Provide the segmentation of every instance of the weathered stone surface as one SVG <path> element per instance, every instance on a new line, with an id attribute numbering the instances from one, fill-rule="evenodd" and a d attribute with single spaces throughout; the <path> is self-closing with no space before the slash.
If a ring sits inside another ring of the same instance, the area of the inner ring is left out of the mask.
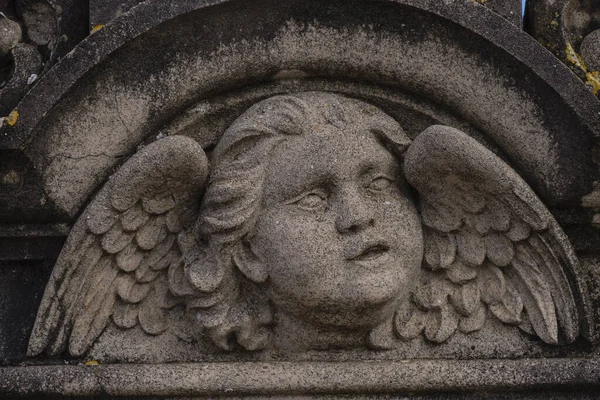
<path id="1" fill-rule="evenodd" d="M 475 0 L 477 1 L 504 17 L 514 24 L 518 26 L 522 26 L 522 4 L 521 0 L 484 0 L 486 1 Z"/>
<path id="2" fill-rule="evenodd" d="M 593 44 L 594 31 L 600 27 L 600 6 L 595 0 L 529 0 L 527 4 L 525 27 L 527 31 L 568 66 L 581 78 L 594 94 L 600 94 L 600 73 L 596 65 L 597 51 L 590 48 Z M 588 42 L 588 53 L 584 56 L 583 43 Z M 591 39 L 585 39 L 592 33 Z"/>
<path id="3" fill-rule="evenodd" d="M 84 100 L 89 103 L 90 101 L 95 102 L 88 112 L 98 112 L 100 116 L 93 116 L 84 114 L 74 120 L 81 121 L 87 124 L 86 131 L 96 131 L 101 132 L 108 129 L 112 132 L 107 138 L 111 137 L 112 144 L 99 142 L 90 143 L 90 149 L 84 151 L 88 154 L 78 154 L 69 150 L 67 145 L 64 149 L 59 140 L 54 147 L 56 149 L 42 159 L 38 158 L 38 163 L 43 163 L 39 165 L 54 164 L 52 166 L 48 165 L 44 170 L 48 169 L 53 172 L 46 173 L 45 180 L 48 182 L 47 185 L 52 185 L 52 182 L 58 182 L 60 179 L 60 171 L 64 169 L 58 166 L 64 163 L 70 165 L 64 171 L 68 170 L 72 173 L 78 173 L 75 167 L 77 158 L 81 159 L 80 163 L 86 162 L 87 168 L 93 168 L 99 171 L 107 171 L 110 166 L 123 155 L 131 151 L 132 144 L 124 145 L 126 141 L 116 139 L 121 135 L 126 135 L 133 144 L 133 136 L 143 136 L 143 132 L 133 128 L 131 124 L 135 124 L 137 120 L 146 121 L 146 113 L 151 112 L 148 110 L 162 109 L 166 110 L 163 103 L 167 103 L 171 105 L 168 109 L 176 108 L 175 103 L 182 102 L 185 97 L 182 92 L 172 91 L 169 87 L 173 81 L 166 79 L 162 79 L 152 84 L 147 83 L 140 86 L 141 90 L 136 92 L 134 97 L 133 93 L 123 89 L 129 85 L 133 85 L 142 79 L 148 80 L 152 75 L 158 73 L 158 70 L 152 70 L 152 65 L 148 65 L 145 70 L 136 71 L 137 74 L 145 74 L 145 78 L 132 76 L 123 68 L 132 69 L 125 63 L 110 64 L 110 68 L 106 68 L 102 73 L 103 77 L 97 79 L 104 79 L 115 80 L 120 84 L 114 89 L 118 91 L 113 95 L 103 95 L 99 92 L 100 98 Z M 472 117 L 480 120 L 491 114 L 484 110 L 485 107 L 489 107 L 496 102 L 500 103 L 500 99 L 505 99 L 500 93 L 507 90 L 504 86 L 499 83 L 506 80 L 517 79 L 524 79 L 523 76 L 527 76 L 527 72 L 524 71 L 514 72 L 514 76 L 511 75 L 503 77 L 498 76 L 494 79 L 490 78 L 499 71 L 517 71 L 517 65 L 519 62 L 514 56 L 502 57 L 499 55 L 494 59 L 504 60 L 509 63 L 499 70 L 486 72 L 473 70 L 477 64 L 469 64 L 467 61 L 460 69 L 471 72 L 465 74 L 465 79 L 468 75 L 467 81 L 456 78 L 453 79 L 449 69 L 442 67 L 445 65 L 450 65 L 458 60 L 467 60 L 470 58 L 464 58 L 469 52 L 468 47 L 464 49 L 467 53 L 461 53 L 460 46 L 455 50 L 458 52 L 455 57 L 441 51 L 436 50 L 434 42 L 425 42 L 432 46 L 428 57 L 441 57 L 435 60 L 426 61 L 432 68 L 422 68 L 413 71 L 392 66 L 403 60 L 410 60 L 410 57 L 402 57 L 398 59 L 390 56 L 381 60 L 389 63 L 389 68 L 393 68 L 387 74 L 384 70 L 383 65 L 380 71 L 371 73 L 371 78 L 384 80 L 387 79 L 396 79 L 417 90 L 422 86 L 430 95 L 440 97 L 442 93 L 447 93 L 443 96 L 448 96 L 448 101 L 451 99 L 457 103 L 452 107 L 457 107 L 464 110 L 469 109 L 469 113 Z M 543 116 L 544 120 L 530 120 L 531 125 L 528 129 L 535 131 L 544 131 L 550 129 L 556 132 L 552 137 L 559 138 L 564 135 L 564 140 L 569 142 L 569 146 L 582 146 L 582 148 L 589 148 L 585 142 L 591 140 L 590 136 L 583 135 L 580 139 L 573 139 L 572 135 L 566 135 L 562 132 L 567 132 L 566 128 L 561 128 L 566 122 L 565 118 L 556 118 L 557 113 L 534 113 L 536 112 L 525 113 L 524 110 L 531 109 L 527 107 L 538 107 L 531 104 L 525 104 L 512 112 L 506 112 L 498 114 L 499 110 L 502 110 L 504 106 L 498 105 L 494 114 L 500 120 L 505 121 L 494 126 L 493 130 L 497 131 L 497 136 L 494 140 L 498 141 L 507 140 L 508 137 L 519 136 L 508 132 L 516 132 L 525 129 L 526 124 L 524 122 L 532 118 L 532 115 L 537 115 L 539 118 Z M 253 76 L 245 76 L 243 79 L 239 74 L 237 79 L 241 82 L 245 79 L 257 80 L 258 79 L 265 79 L 270 76 L 276 76 L 278 65 L 288 63 L 295 63 L 300 50 L 297 46 L 306 46 L 301 43 L 307 43 L 306 39 L 313 37 L 315 41 L 318 36 L 316 30 L 314 35 L 309 34 L 308 38 L 292 27 L 283 28 L 282 34 L 274 39 L 273 47 L 274 53 L 267 59 L 271 59 L 271 63 L 269 67 L 265 65 L 260 51 L 257 55 L 252 55 L 251 45 L 245 45 L 239 48 L 243 55 L 244 63 L 240 63 L 240 68 L 252 64 L 254 57 L 256 60 L 256 68 L 261 70 L 260 74 Z M 537 151 L 538 149 L 548 149 L 548 144 L 540 143 L 532 143 L 526 144 L 522 143 L 514 148 L 518 155 L 519 162 L 526 163 L 530 170 L 535 160 L 536 167 L 541 169 L 538 174 L 546 176 L 543 180 L 560 180 L 554 183 L 546 182 L 543 184 L 547 189 L 537 188 L 547 194 L 549 185 L 553 187 L 552 191 L 556 190 L 562 194 L 556 193 L 550 197 L 556 197 L 551 203 L 557 202 L 566 203 L 577 201 L 571 196 L 575 196 L 576 191 L 573 191 L 575 184 L 571 178 L 577 174 L 573 174 L 568 178 L 561 178 L 561 174 L 550 174 L 546 172 L 542 172 L 544 163 L 542 155 L 544 151 Z M 70 84 L 63 79 L 60 82 L 49 83 L 44 90 L 40 85 L 37 89 L 37 93 L 23 103 L 21 110 L 21 115 L 24 115 L 22 122 L 14 127 L 10 128 L 10 132 L 7 130 L 4 134 L 5 139 L 12 143 L 11 146 L 15 146 L 23 140 L 26 133 L 31 126 L 36 120 L 38 113 L 32 113 L 26 116 L 28 107 L 26 105 L 28 101 L 32 102 L 37 104 L 30 106 L 36 109 L 43 106 L 37 102 L 46 102 L 53 98 Z M 77 76 L 78 71 L 82 74 L 87 68 L 82 63 L 82 59 L 91 64 L 96 59 L 90 56 L 97 53 L 101 49 L 106 46 L 105 52 L 110 52 L 114 47 L 116 42 L 112 33 L 123 32 L 116 22 L 112 28 L 107 26 L 108 31 L 101 30 L 94 38 L 96 43 L 89 42 L 89 48 L 82 47 L 78 55 L 72 55 L 76 58 L 70 64 L 67 59 L 61 65 L 63 69 L 69 69 L 71 79 Z M 202 55 L 197 53 L 188 55 L 192 58 L 185 58 L 188 56 L 183 56 L 186 48 L 181 48 L 178 52 L 179 56 L 174 60 L 181 63 L 176 69 L 182 73 L 190 74 L 197 76 L 201 76 L 204 78 L 193 80 L 205 90 L 214 90 L 210 83 L 215 81 L 211 79 L 206 75 L 208 71 L 213 71 L 213 73 L 224 73 L 233 76 L 237 73 L 232 69 L 227 71 L 223 71 L 217 66 L 221 65 L 215 60 L 215 64 L 203 62 L 197 63 L 192 60 L 199 57 L 202 59 Z M 343 64 L 341 59 L 338 60 L 337 57 L 342 57 L 343 53 L 326 48 L 328 43 L 333 43 L 343 39 L 337 36 L 331 31 L 323 31 L 318 34 L 330 35 L 324 40 L 319 39 L 319 45 L 324 48 L 320 50 L 325 54 L 330 54 L 332 58 L 329 66 L 323 67 L 322 63 L 320 67 L 314 62 L 312 62 L 310 58 L 303 61 L 297 60 L 300 64 L 306 64 L 301 67 L 306 71 L 313 75 L 325 74 L 332 76 L 343 73 L 343 68 L 339 69 Z M 402 29 L 402 23 L 409 27 L 408 21 L 403 21 L 397 20 L 394 22 L 389 22 L 395 27 L 391 30 L 397 29 L 398 34 L 406 36 L 402 41 L 401 37 L 397 37 L 398 41 L 390 42 L 390 54 L 409 54 L 407 50 L 412 48 L 415 52 L 415 57 L 419 57 L 419 54 L 426 54 L 417 50 L 424 48 L 420 45 L 416 46 L 421 41 L 415 40 L 418 38 L 410 38 L 407 36 L 413 31 L 415 35 L 418 30 Z M 556 77 L 556 72 L 557 68 L 560 70 L 560 66 L 555 68 L 555 64 L 550 58 L 546 59 L 547 56 L 541 50 L 539 55 L 534 51 L 520 51 L 519 58 L 524 57 L 529 59 L 533 63 L 537 62 L 541 59 L 545 59 L 549 65 L 547 71 L 547 78 L 556 85 L 556 89 L 563 88 L 567 91 L 579 90 L 577 85 L 568 86 L 567 82 L 573 79 L 569 74 L 560 79 Z M 566 95 L 561 102 L 565 99 L 571 98 L 573 102 L 572 108 L 576 109 L 579 114 L 583 117 L 585 115 L 586 124 L 591 124 L 592 126 L 597 123 L 597 119 L 594 113 L 595 104 L 589 103 L 589 107 L 584 106 L 578 107 L 575 106 L 575 99 L 579 96 L 573 93 L 570 95 Z M 563 163 L 559 169 L 559 171 L 579 170 L 582 168 L 586 169 L 585 165 L 589 165 L 589 161 L 583 159 L 575 160 L 565 155 L 565 157 L 559 157 L 560 163 Z M 506 45 L 511 47 L 518 51 L 524 47 L 526 41 L 531 47 L 531 44 L 525 36 L 521 37 L 516 35 L 506 39 Z M 68 209 L 71 214 L 78 207 L 74 204 L 70 204 L 77 198 L 69 195 L 70 200 L 55 200 L 60 204 L 66 202 L 62 207 Z M 176 47 L 181 45 L 176 42 L 164 42 L 159 45 L 157 44 L 157 48 L 164 49 L 170 49 L 174 52 Z M 473 95 L 467 96 L 457 96 L 457 94 L 465 90 L 460 87 L 468 88 L 475 93 L 479 93 L 478 96 L 482 96 L 479 101 L 473 101 L 477 96 Z M 464 13 L 485 11 L 476 5 L 464 3 L 463 7 L 466 7 Z M 251 37 L 259 32 L 265 32 L 271 29 L 279 29 L 272 26 L 270 27 L 265 26 L 259 27 L 255 27 L 255 33 L 247 32 L 246 36 Z M 128 52 L 131 61 L 139 60 L 142 54 L 134 55 L 139 46 L 133 46 Z M 237 25 L 244 26 L 242 21 L 236 19 L 236 14 L 230 14 L 229 23 L 232 27 Z M 455 15 L 459 19 L 461 14 L 460 7 L 452 6 L 448 6 L 447 12 Z M 127 112 L 127 130 L 120 121 L 120 117 L 116 110 Z M 532 91 L 531 96 L 539 101 L 544 102 L 551 102 L 552 97 L 535 95 Z M 140 7 L 136 9 L 141 15 L 146 15 L 149 13 L 156 14 L 152 10 L 145 8 L 151 6 L 149 5 L 144 7 Z M 360 57 L 350 60 L 361 64 L 363 69 L 369 67 L 367 60 Z M 360 35 L 356 39 L 356 41 L 353 46 L 367 45 L 370 40 L 376 40 L 376 35 L 369 39 L 365 42 L 361 42 Z M 69 123 L 68 115 L 60 119 L 62 127 L 61 131 L 68 129 Z M 68 102 L 64 103 L 63 109 L 72 109 L 77 106 L 72 102 L 76 99 L 71 97 Z M 157 36 L 156 40 L 167 40 L 175 35 L 175 31 L 163 35 Z M 179 93 L 180 95 L 172 101 L 167 99 L 165 90 L 171 93 Z M 169 52 L 163 52 L 156 56 L 173 61 L 169 54 L 174 54 Z M 539 142 L 544 135 L 520 135 L 522 139 L 535 137 Z M 431 26 L 428 32 L 446 32 L 439 26 Z M 497 90 L 498 90 L 497 96 L 490 96 L 494 82 L 498 82 Z M 494 20 L 495 16 L 488 13 L 484 13 L 485 18 L 491 19 L 501 24 L 501 20 Z M 199 48 L 206 48 L 208 41 L 208 37 L 204 36 L 202 40 L 204 45 Z M 100 148 L 106 148 L 103 154 L 89 150 Z M 100 121 L 101 118 L 104 118 L 101 125 L 97 127 L 93 125 L 94 121 Z M 53 133 L 49 130 L 44 136 L 51 137 L 60 133 Z M 201 64 L 204 71 L 197 70 L 192 74 L 192 70 Z M 473 79 L 481 79 L 481 84 L 469 83 Z M 533 86 L 525 86 L 534 90 L 542 91 L 541 87 L 534 89 L 536 87 L 534 83 Z M 476 59 L 480 57 L 473 48 L 472 56 Z M 155 124 L 154 120 L 150 117 L 146 124 Z M 94 186 L 95 182 L 89 182 L 85 184 L 87 187 Z M 53 153 L 62 154 L 63 156 L 57 158 L 53 157 Z M 177 29 L 177 26 L 165 27 L 166 30 Z M 459 32 L 455 32 L 449 36 L 460 37 Z M 487 31 L 491 38 L 494 34 L 494 30 Z M 572 107 L 565 105 L 565 107 L 555 107 L 558 110 Z M 508 93 L 509 96 L 520 96 L 510 91 Z M 501 104 L 510 104 L 510 101 L 502 101 Z M 550 146 L 552 148 L 560 149 L 564 146 L 558 146 L 554 147 Z M 585 187 L 587 184 L 578 184 L 578 187 Z M 530 82 L 539 82 L 532 77 Z M 186 28 L 192 30 L 197 29 L 192 26 Z M 510 32 L 511 27 L 507 25 L 504 29 L 506 28 Z M 58 68 L 53 75 L 58 74 L 60 68 Z M 360 19 L 357 15 L 358 20 L 354 22 L 360 24 Z M 63 160 L 66 156 L 70 157 L 70 160 Z M 469 21 L 464 20 L 463 23 L 468 25 Z M 187 21 L 186 23 L 194 24 L 194 21 Z M 223 53 L 223 57 L 227 56 L 231 60 L 230 56 Z M 232 51 L 235 47 L 230 47 L 228 51 Z M 252 12 L 259 13 L 259 8 Z M 511 67 L 511 62 L 518 63 Z M 136 36 L 133 32 L 126 34 Z M 402 71 L 404 71 L 401 75 L 395 75 Z M 159 115 L 152 111 L 151 115 Z M 313 42 L 313 48 L 318 42 Z M 60 136 L 66 138 L 66 135 L 60 134 Z M 66 143 L 76 143 L 71 140 Z M 574 165 L 578 162 L 584 165 Z M 228 40 L 236 41 L 233 37 Z M 470 44 L 472 42 L 465 42 L 465 45 Z M 127 18 L 134 18 L 133 14 Z M 556 159 L 556 155 L 549 158 Z M 558 119 L 555 121 L 550 121 L 554 118 Z M 128 128 L 131 133 L 131 136 L 127 131 Z M 49 187 L 49 192 L 54 192 Z M 326 18 L 334 18 L 336 17 L 330 16 Z M 211 50 L 207 48 L 209 55 Z M 285 80 L 281 83 L 285 84 L 287 80 Z M 38 142 L 44 142 L 41 138 Z M 97 176 L 97 174 L 91 174 L 91 176 Z M 582 175 L 579 179 L 585 179 Z M 460 40 L 455 43 L 461 44 Z M 435 20 L 428 22 L 432 24 Z M 437 22 L 444 24 L 441 20 Z M 392 45 L 392 43 L 399 43 L 396 45 Z M 187 49 L 193 46 L 186 46 Z M 445 59 L 450 56 L 452 59 Z M 301 13 L 301 9 L 296 10 Z M 214 70 L 211 70 L 212 66 L 214 66 Z M 574 116 L 568 117 L 564 116 L 568 119 Z M 300 42 L 295 43 L 296 39 Z M 85 155 L 89 158 L 84 159 Z M 545 198 L 549 195 L 544 194 Z M 401 46 L 396 48 L 392 46 Z M 117 104 L 114 100 L 109 99 L 116 99 Z M 125 40 L 123 36 L 121 40 Z M 212 49 L 218 48 L 214 46 Z M 309 51 L 306 47 L 305 51 Z M 382 53 L 379 57 L 383 57 Z M 355 67 L 359 68 L 359 64 Z M 51 151 L 49 147 L 47 151 Z M 50 161 L 54 158 L 54 162 Z M 84 181 L 82 177 L 82 185 Z M 562 196 L 563 200 L 559 200 Z M 377 16 L 377 13 L 372 14 Z M 328 68 L 331 71 L 327 72 Z M 550 159 L 545 157 L 545 160 Z M 570 184 L 574 187 L 569 187 Z M 435 92 L 433 89 L 435 86 Z M 117 144 L 123 144 L 120 146 Z M 124 35 L 124 33 L 119 34 Z M 419 76 L 421 74 L 425 75 Z M 524 88 L 519 89 L 523 90 Z"/>
<path id="4" fill-rule="evenodd" d="M 22 0 L 17 2 L 17 12 L 22 19 L 26 29 L 28 38 L 36 45 L 54 47 L 54 42 L 57 38 L 58 34 L 58 11 L 51 2 L 44 0 Z"/>
<path id="5" fill-rule="evenodd" d="M 466 392 L 520 391 L 524 397 L 551 384 L 566 392 L 576 385 L 596 389 L 600 298 L 598 264 L 600 102 L 570 70 L 506 18 L 517 2 L 455 0 L 343 1 L 148 1 L 110 9 L 108 0 L 76 7 L 64 2 L 19 2 L 20 6 L 45 3 L 63 17 L 89 11 L 94 32 L 41 77 L 0 127 L 0 254 L 13 280 L 30 265 L 52 262 L 53 275 L 0 288 L 0 294 L 23 290 L 22 320 L 8 313 L 10 332 L 27 331 L 12 339 L 9 332 L 0 334 L 3 349 L 0 394 L 17 396 L 58 395 L 86 396 L 353 395 Z M 592 69 L 595 44 L 592 27 L 576 52 Z M 64 32 L 64 20 L 59 17 L 51 30 L 38 29 L 39 37 L 22 36 L 27 43 Z M 69 367 L 45 365 L 87 362 L 138 364 Z M 58 49 L 63 41 L 50 39 L 42 48 Z M 576 12 L 569 21 L 582 28 Z"/>
<path id="6" fill-rule="evenodd" d="M 505 398 L 507 391 L 520 398 L 518 391 L 524 392 L 521 398 L 573 398 L 570 396 L 588 395 L 587 390 L 598 390 L 597 378 L 600 368 L 596 360 L 572 360 L 558 359 L 516 361 L 512 360 L 426 360 L 402 362 L 355 361 L 338 364 L 327 362 L 307 362 L 302 365 L 287 362 L 265 363 L 261 362 L 243 363 L 179 364 L 158 366 L 121 365 L 77 366 L 39 366 L 0 370 L 0 394 L 25 395 L 34 396 L 43 394 L 73 396 L 152 396 L 159 394 L 164 397 L 185 396 L 213 397 L 222 396 L 269 396 L 280 397 L 334 396 L 342 391 L 343 397 L 372 393 L 393 398 L 404 395 L 412 399 L 415 394 L 428 398 L 454 398 L 451 393 L 461 391 L 459 398 Z M 543 390 L 549 386 L 554 387 L 550 393 Z"/>
<path id="7" fill-rule="evenodd" d="M 0 260 L 0 319 L 2 323 L 0 327 L 0 364 L 13 364 L 22 360 L 27 347 L 27 336 L 33 325 L 35 312 L 42 298 L 45 284 L 52 270 L 53 262 L 27 261 L 8 261 Z M 12 244 L 2 241 L 2 247 Z"/>
<path id="8" fill-rule="evenodd" d="M 19 24 L 18 23 L 7 18 L 1 18 L 0 21 L 0 55 L 4 56 L 6 54 L 10 52 L 17 44 L 21 39 L 22 32 Z"/>
<path id="9" fill-rule="evenodd" d="M 582 42 L 581 49 L 581 53 L 589 69 L 593 71 L 600 71 L 600 28 L 587 35 Z"/>
<path id="10" fill-rule="evenodd" d="M 32 85 L 36 80 L 42 69 L 42 58 L 38 51 L 33 45 L 21 43 L 12 49 L 11 55 L 14 71 L 11 76 L 6 85 L 0 89 L 0 115 L 5 115 L 9 116 L 9 114 L 22 97 L 28 92 Z M 7 117 L 3 124 L 9 125 L 14 117 Z"/>
<path id="11" fill-rule="evenodd" d="M 428 342 L 444 343 L 454 336 L 480 331 L 489 319 L 518 327 L 550 344 L 572 343 L 582 336 L 591 337 L 587 294 L 581 280 L 568 281 L 565 276 L 580 276 L 573 251 L 548 211 L 516 173 L 488 150 L 458 130 L 442 126 L 431 126 L 411 141 L 394 119 L 367 103 L 326 92 L 307 92 L 271 97 L 251 107 L 226 130 L 212 154 L 210 174 L 201 206 L 197 209 L 207 174 L 205 152 L 191 139 L 177 135 L 150 143 L 124 164 L 90 204 L 73 229 L 53 272 L 30 340 L 29 355 L 69 353 L 74 356 L 84 356 L 112 323 L 122 329 L 142 328 L 143 334 L 130 339 L 135 349 L 157 336 L 169 334 L 189 343 L 202 342 L 207 335 L 221 350 L 273 350 L 282 354 L 336 348 L 390 350 L 401 346 L 396 339 L 410 342 L 423 336 Z M 155 346 L 144 353 L 145 360 L 179 359 L 166 347 Z M 130 359 L 118 347 L 103 345 L 101 361 Z M 198 354 L 189 351 L 190 359 L 202 359 L 207 350 L 202 345 Z M 417 192 L 418 201 L 413 199 L 408 184 Z M 177 306 L 185 307 L 190 319 Z"/>
<path id="12" fill-rule="evenodd" d="M 94 27 L 99 27 L 120 16 L 131 8 L 142 2 L 142 0 L 91 0 L 89 5 L 90 23 L 90 30 L 94 29 Z"/>
<path id="13" fill-rule="evenodd" d="M 18 118 L 18 112 L 15 108 L 17 104 L 46 71 L 50 69 L 59 59 L 67 53 L 88 34 L 87 24 L 88 16 L 87 1 L 65 0 L 11 0 L 0 4 L 0 11 L 3 15 L 0 20 L 1 40 L 6 43 L 0 43 L 0 125 L 6 123 L 13 124 Z"/>

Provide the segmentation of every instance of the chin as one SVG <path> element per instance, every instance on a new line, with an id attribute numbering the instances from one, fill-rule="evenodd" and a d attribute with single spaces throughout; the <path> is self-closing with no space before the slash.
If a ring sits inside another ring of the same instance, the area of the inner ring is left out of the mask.
<path id="1" fill-rule="evenodd" d="M 408 285 L 403 282 L 409 281 L 409 277 L 404 273 L 399 274 L 397 270 L 395 271 L 388 271 L 377 274 L 372 274 L 350 285 L 353 290 L 348 292 L 352 294 L 352 302 L 360 304 L 362 309 L 377 309 L 402 300 L 408 296 Z"/>
<path id="2" fill-rule="evenodd" d="M 402 299 L 394 293 L 384 296 L 379 293 L 372 293 L 366 297 L 362 295 L 346 298 L 335 306 L 328 304 L 313 310 L 306 316 L 315 324 L 332 328 L 341 328 L 351 330 L 369 330 L 375 327 L 387 319 L 392 317 Z"/>

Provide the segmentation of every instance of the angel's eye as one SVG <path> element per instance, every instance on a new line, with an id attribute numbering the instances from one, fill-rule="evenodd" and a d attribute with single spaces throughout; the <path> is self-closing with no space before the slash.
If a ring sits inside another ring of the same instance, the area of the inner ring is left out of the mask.
<path id="1" fill-rule="evenodd" d="M 321 193 L 314 192 L 310 192 L 302 196 L 295 201 L 294 204 L 303 209 L 310 210 L 316 210 L 324 208 L 327 202 L 325 195 Z"/>
<path id="2" fill-rule="evenodd" d="M 379 176 L 375 178 L 368 184 L 368 189 L 375 191 L 384 191 L 391 187 L 392 183 L 391 179 L 383 176 Z"/>

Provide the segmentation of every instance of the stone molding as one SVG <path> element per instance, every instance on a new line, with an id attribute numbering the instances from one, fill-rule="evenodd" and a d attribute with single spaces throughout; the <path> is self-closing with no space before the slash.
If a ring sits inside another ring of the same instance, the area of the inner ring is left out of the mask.
<path id="1" fill-rule="evenodd" d="M 151 396 L 155 398 L 272 395 L 286 395 L 290 396 L 317 395 L 420 394 L 461 391 L 465 394 L 470 392 L 481 393 L 532 392 L 552 388 L 555 392 L 564 391 L 591 390 L 600 388 L 600 360 L 563 358 L 534 360 L 431 360 L 385 361 L 305 362 L 242 362 L 152 365 L 67 365 L 12 367 L 0 368 L 0 396 L 73 396 L 84 397 L 107 396 Z"/>

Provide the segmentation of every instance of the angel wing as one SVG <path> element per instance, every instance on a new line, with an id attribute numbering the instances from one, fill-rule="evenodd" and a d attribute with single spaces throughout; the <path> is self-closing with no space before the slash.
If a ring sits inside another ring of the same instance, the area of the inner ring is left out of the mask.
<path id="1" fill-rule="evenodd" d="M 129 329 L 139 324 L 147 334 L 158 335 L 168 328 L 167 311 L 196 293 L 184 275 L 185 264 L 177 238 L 197 216 L 201 191 L 207 175 L 207 160 L 202 148 L 191 139 L 181 136 L 173 136 L 150 144 L 130 158 L 108 181 L 76 222 L 58 259 L 45 292 L 29 342 L 28 355 L 33 356 L 44 351 L 51 355 L 62 353 L 68 347 L 71 355 L 78 356 L 84 354 L 111 321 L 120 328 Z"/>
<path id="2" fill-rule="evenodd" d="M 467 135 L 455 129 L 442 126 L 432 126 L 417 137 L 405 155 L 405 172 L 407 180 L 419 193 L 424 232 L 425 250 L 422 282 L 413 294 L 411 303 L 395 317 L 395 331 L 400 338 L 409 340 L 423 333 L 428 340 L 439 343 L 447 340 L 457 331 L 468 333 L 481 329 L 487 318 L 494 317 L 506 324 L 515 325 L 549 343 L 572 342 L 580 335 L 580 319 L 587 315 L 585 289 L 576 282 L 578 263 L 568 240 L 550 213 L 529 187 L 508 165 Z"/>

